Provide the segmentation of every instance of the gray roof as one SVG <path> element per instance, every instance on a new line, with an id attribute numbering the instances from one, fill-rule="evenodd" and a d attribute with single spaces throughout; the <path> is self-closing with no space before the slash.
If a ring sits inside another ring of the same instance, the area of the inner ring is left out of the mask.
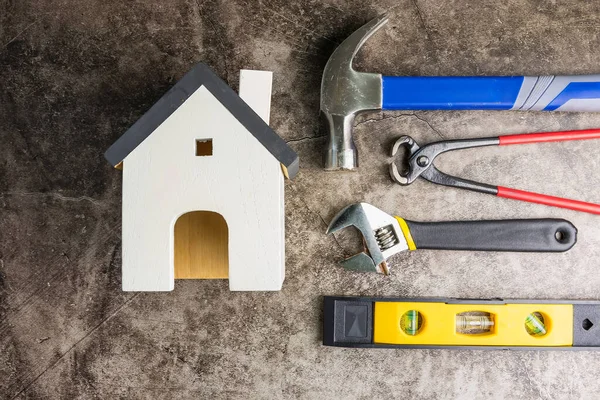
<path id="1" fill-rule="evenodd" d="M 297 155 L 239 96 L 205 64 L 199 63 L 178 82 L 109 148 L 105 153 L 105 158 L 115 167 L 167 119 L 201 86 L 205 86 L 231 113 L 286 169 L 287 175 L 291 180 L 297 173 L 299 168 L 299 160 Z"/>

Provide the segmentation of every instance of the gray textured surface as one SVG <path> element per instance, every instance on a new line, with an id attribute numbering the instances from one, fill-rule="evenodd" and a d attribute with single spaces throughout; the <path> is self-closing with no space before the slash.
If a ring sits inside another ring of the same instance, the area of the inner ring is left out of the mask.
<path id="1" fill-rule="evenodd" d="M 355 136 L 361 157 L 359 173 L 324 173 L 320 167 L 323 139 L 318 132 L 318 96 L 321 71 L 335 43 L 373 16 L 390 9 L 392 21 L 365 46 L 357 67 L 389 74 L 571 74 L 600 72 L 599 2 L 540 1 L 473 1 L 391 0 L 379 2 L 309 1 L 289 2 L 279 0 L 198 2 L 191 0 L 128 2 L 109 0 L 0 1 L 0 398 L 405 398 L 594 398 L 600 390 L 598 352 L 503 352 L 394 350 L 384 351 L 325 348 L 320 345 L 320 295 L 422 296 L 598 299 L 600 283 L 599 217 L 509 201 L 417 182 L 407 189 L 393 184 L 387 176 L 386 156 L 392 139 L 407 132 L 423 142 L 446 138 L 479 137 L 493 134 L 600 126 L 600 115 L 469 112 L 376 113 L 358 118 Z M 276 293 L 229 293 L 226 281 L 178 281 L 172 294 L 136 294 L 120 292 L 120 174 L 103 159 L 102 152 L 197 61 L 204 61 L 234 85 L 240 68 L 270 69 L 275 72 L 272 126 L 300 154 L 301 170 L 295 181 L 287 182 L 287 275 L 283 291 Z M 580 229 L 579 242 L 571 252 L 560 255 L 457 253 L 424 251 L 394 257 L 391 277 L 346 273 L 334 261 L 351 252 L 352 237 L 325 237 L 326 222 L 345 204 L 362 200 L 414 220 L 446 220 L 464 218 L 565 217 Z M 475 179 L 591 201 L 600 201 L 599 141 L 471 150 L 442 157 L 440 168 Z"/>

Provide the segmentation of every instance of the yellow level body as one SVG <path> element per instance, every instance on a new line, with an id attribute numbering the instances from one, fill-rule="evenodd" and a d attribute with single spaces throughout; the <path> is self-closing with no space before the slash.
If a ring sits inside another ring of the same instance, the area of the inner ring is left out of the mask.
<path id="1" fill-rule="evenodd" d="M 379 302 L 375 301 L 373 313 L 373 344 L 402 345 L 501 346 L 551 346 L 556 347 L 573 345 L 573 304 L 513 304 L 457 304 L 437 302 Z M 480 334 L 466 334 L 458 333 L 456 327 L 456 315 L 469 312 L 485 312 L 492 316 L 494 324 L 489 332 Z M 419 311 L 422 323 L 417 333 L 413 335 L 405 333 L 401 327 L 400 321 L 403 315 L 410 310 Z M 524 322 L 532 312 L 537 312 L 543 315 L 546 331 L 543 336 L 534 336 L 527 332 Z"/>
<path id="2" fill-rule="evenodd" d="M 505 299 L 391 298 L 323 296 L 323 344 L 327 346 L 358 348 L 405 348 L 470 349 L 489 350 L 498 349 L 521 350 L 600 350 L 600 300 L 539 300 Z"/>

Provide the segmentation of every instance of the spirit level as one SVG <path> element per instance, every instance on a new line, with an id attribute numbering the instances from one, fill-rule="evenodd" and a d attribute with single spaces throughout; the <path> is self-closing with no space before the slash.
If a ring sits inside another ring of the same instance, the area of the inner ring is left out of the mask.
<path id="1" fill-rule="evenodd" d="M 540 300 L 542 301 L 489 299 L 484 300 L 433 298 L 409 299 L 393 299 L 350 297 L 326 297 L 324 299 L 324 323 L 323 344 L 329 346 L 354 347 L 447 348 L 516 349 L 600 349 L 600 301 Z"/>

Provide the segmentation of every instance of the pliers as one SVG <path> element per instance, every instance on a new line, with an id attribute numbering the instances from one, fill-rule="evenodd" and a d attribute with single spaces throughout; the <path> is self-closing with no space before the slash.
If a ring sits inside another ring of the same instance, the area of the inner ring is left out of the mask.
<path id="1" fill-rule="evenodd" d="M 407 165 L 407 173 L 401 174 L 393 161 L 390 165 L 390 174 L 393 180 L 402 185 L 408 185 L 420 177 L 430 182 L 442 185 L 460 188 L 482 193 L 492 194 L 500 197 L 558 207 L 595 214 L 600 214 L 600 204 L 596 204 L 556 197 L 477 182 L 449 175 L 438 170 L 434 165 L 435 158 L 442 153 L 455 150 L 486 146 L 522 144 L 562 141 L 600 139 L 600 129 L 590 129 L 584 130 L 523 134 L 484 138 L 452 140 L 448 140 L 431 143 L 420 147 L 411 136 L 403 136 L 396 140 L 392 148 L 392 156 L 396 155 L 400 147 L 406 147 L 409 153 Z"/>

